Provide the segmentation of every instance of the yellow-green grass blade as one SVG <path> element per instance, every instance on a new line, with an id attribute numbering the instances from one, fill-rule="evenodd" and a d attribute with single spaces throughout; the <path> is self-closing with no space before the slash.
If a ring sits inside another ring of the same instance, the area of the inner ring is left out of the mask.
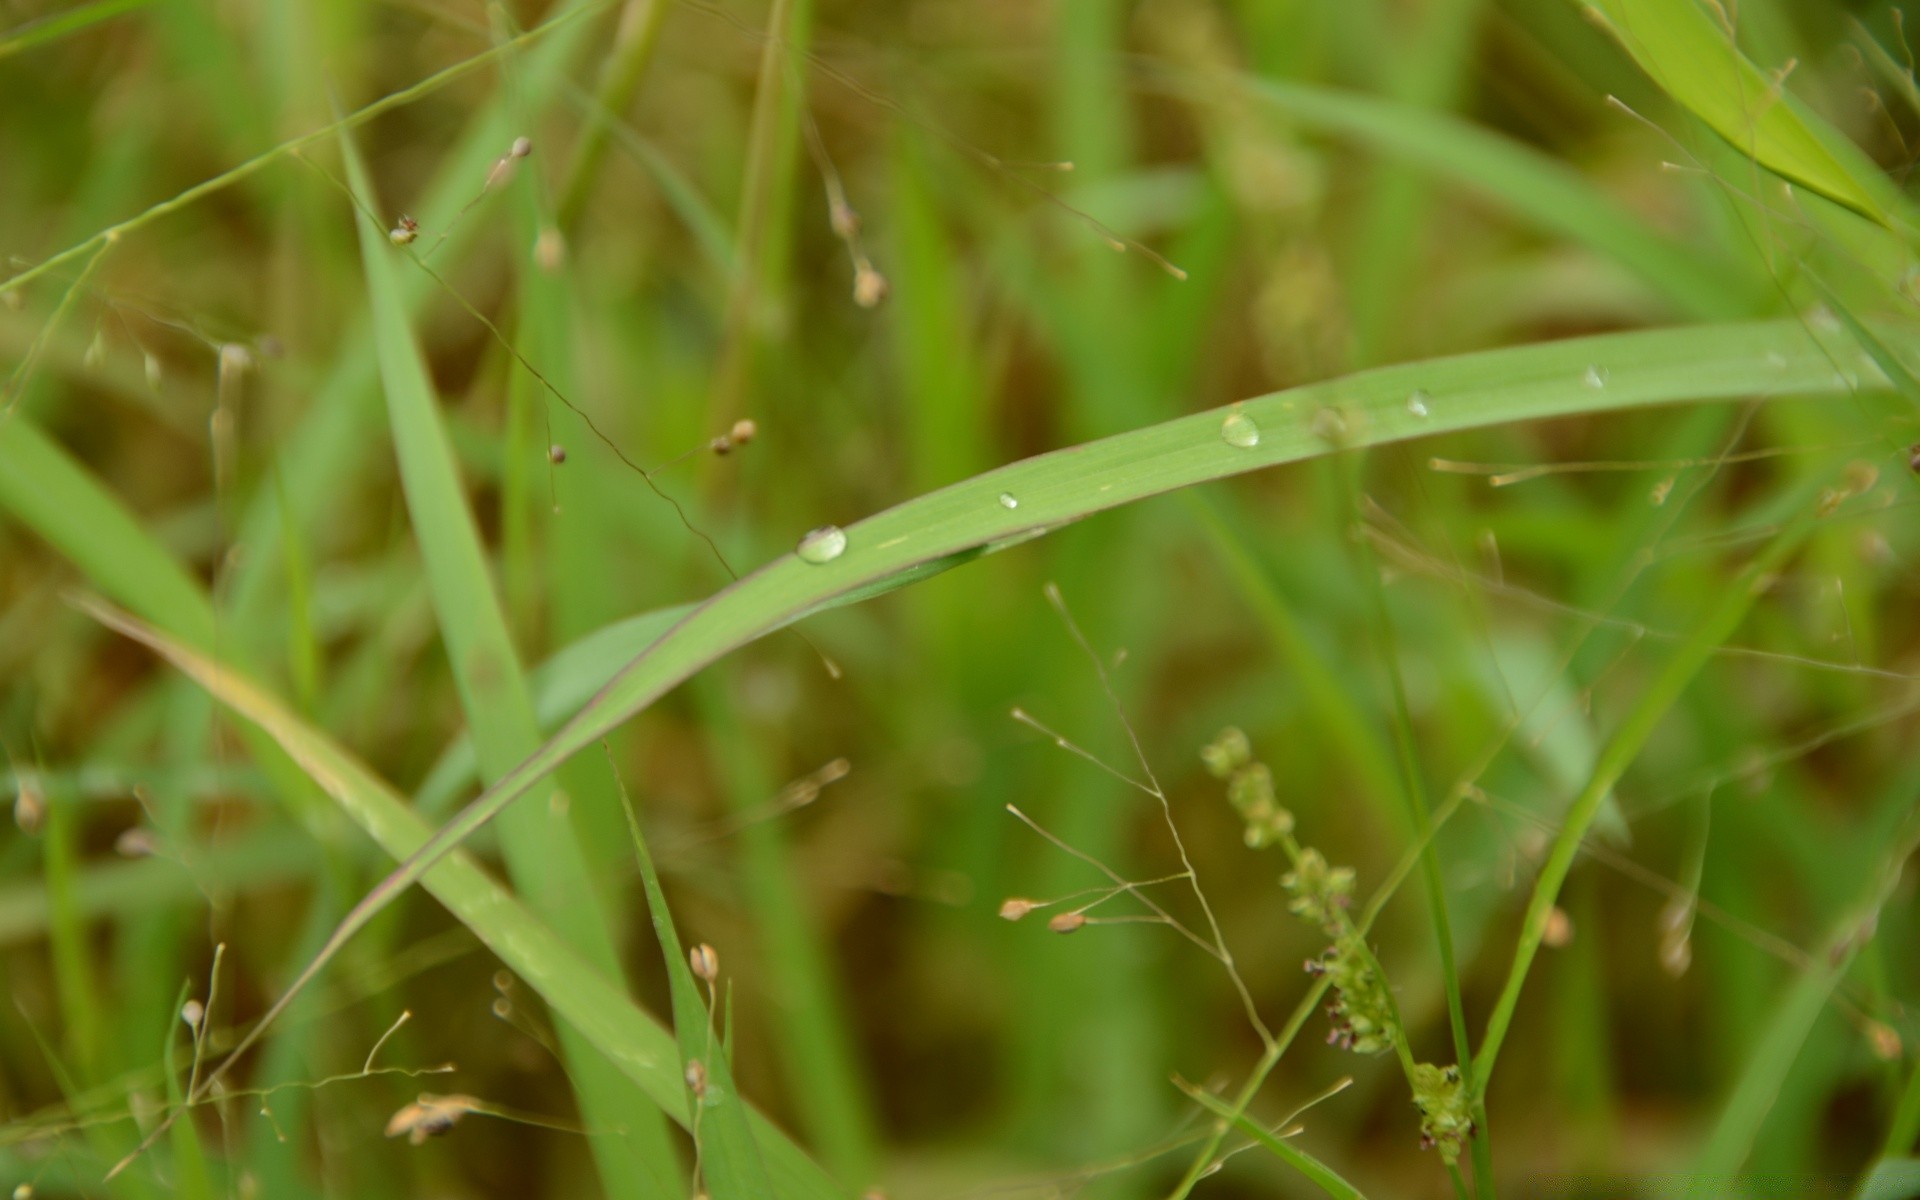
<path id="1" fill-rule="evenodd" d="M 342 144 L 352 191 L 378 362 L 408 510 L 425 566 L 431 597 L 484 779 L 494 781 L 537 748 L 542 737 L 439 413 L 437 398 L 409 324 L 395 269 L 396 251 L 373 216 L 373 198 L 366 170 L 350 137 L 343 133 Z M 510 820 L 502 845 L 512 877 L 528 904 L 604 976 L 620 979 L 618 955 L 565 806 L 523 806 Z M 624 1136 L 594 1138 L 591 1143 L 610 1194 L 677 1188 L 678 1173 L 662 1121 L 576 1031 L 562 1029 L 562 1050 L 589 1126 L 627 1131 Z"/>
<path id="2" fill-rule="evenodd" d="M 423 886 L 621 1072 L 677 1123 L 687 1125 L 688 1114 L 674 1037 L 465 855 L 454 853 L 424 875 Z M 149 646 L 235 712 L 267 734 L 392 857 L 403 860 L 418 852 L 434 832 L 394 789 L 339 746 L 250 679 L 129 616 L 98 603 L 86 602 L 88 611 L 114 629 Z M 775 1126 L 755 1112 L 750 1119 L 777 1196 L 800 1200 L 843 1200 L 843 1196 L 813 1161 Z"/>
<path id="3" fill-rule="evenodd" d="M 1697 0 L 1598 0 L 1598 9 L 1621 44 L 1662 89 L 1740 151 L 1782 177 L 1813 190 L 1883 224 L 1892 225 L 1906 206 L 1876 171 L 1863 169 L 1864 158 L 1794 98 L 1785 88 L 1749 60 Z"/>
<path id="4" fill-rule="evenodd" d="M 730 1063 L 730 1047 L 723 1044 L 679 937 L 652 858 L 630 800 L 623 791 L 621 797 L 655 933 L 663 955 L 670 988 L 670 1000 L 689 1110 L 696 1115 L 692 1127 L 702 1169 L 697 1184 L 716 1200 L 750 1200 L 770 1194 L 770 1186 L 743 1099 L 735 1086 Z"/>

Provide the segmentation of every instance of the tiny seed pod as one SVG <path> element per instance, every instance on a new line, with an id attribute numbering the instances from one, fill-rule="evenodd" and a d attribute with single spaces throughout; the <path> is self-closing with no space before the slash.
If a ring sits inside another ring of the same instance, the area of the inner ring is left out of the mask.
<path id="1" fill-rule="evenodd" d="M 862 264 L 856 270 L 854 281 L 853 296 L 855 302 L 859 307 L 867 309 L 875 308 L 886 299 L 890 289 L 887 279 L 878 271 L 866 264 Z"/>
<path id="2" fill-rule="evenodd" d="M 1889 1026 L 1877 1020 L 1868 1020 L 1866 1027 L 1867 1037 L 1873 1052 L 1881 1061 L 1896 1061 L 1901 1058 L 1903 1051 L 1903 1042 L 1899 1033 Z"/>
<path id="3" fill-rule="evenodd" d="M 1017 921 L 1027 916 L 1035 909 L 1036 905 L 1034 901 L 1024 898 L 1015 897 L 1006 899 L 998 910 L 998 915 L 1003 919 L 1009 921 Z"/>
<path id="4" fill-rule="evenodd" d="M 564 446 L 556 443 L 550 446 L 548 454 L 550 462 L 554 465 L 564 464 L 567 460 L 567 452 Z"/>
<path id="5" fill-rule="evenodd" d="M 404 1107 L 395 1113 L 385 1128 L 385 1136 L 390 1138 L 405 1133 L 411 1145 L 419 1146 L 429 1139 L 447 1133 L 466 1114 L 483 1110 L 482 1102 L 468 1095 L 437 1096 L 423 1092 L 415 1102 Z"/>
<path id="6" fill-rule="evenodd" d="M 18 783 L 18 789 L 13 810 L 14 819 L 20 830 L 29 836 L 36 835 L 42 827 L 46 811 L 46 801 L 36 782 L 30 779 L 21 779 Z"/>
<path id="7" fill-rule="evenodd" d="M 1088 919 L 1080 912 L 1067 912 L 1056 915 L 1048 921 L 1048 928 L 1053 932 L 1063 934 L 1071 933 L 1086 925 Z"/>
<path id="8" fill-rule="evenodd" d="M 719 972 L 717 954 L 711 945 L 702 943 L 695 946 L 689 953 L 690 967 L 694 974 L 708 983 L 712 983 L 717 979 Z"/>
<path id="9" fill-rule="evenodd" d="M 419 225 L 417 220 L 409 215 L 402 215 L 395 226 L 389 233 L 390 241 L 397 246 L 407 246 L 417 239 L 419 232 Z"/>
<path id="10" fill-rule="evenodd" d="M 205 1009 L 201 1002 L 197 1000 L 190 999 L 183 1004 L 180 1013 L 180 1018 L 188 1027 L 197 1031 L 205 1017 Z"/>
<path id="11" fill-rule="evenodd" d="M 1543 943 L 1550 948 L 1562 948 L 1571 942 L 1574 932 L 1573 923 L 1568 913 L 1557 905 L 1549 909 L 1542 936 Z"/>
<path id="12" fill-rule="evenodd" d="M 527 157 L 532 151 L 532 142 L 528 137 L 522 136 L 515 139 L 511 146 L 509 154 L 510 158 L 519 159 Z"/>
<path id="13" fill-rule="evenodd" d="M 736 445 L 745 445 L 752 441 L 757 434 L 757 423 L 749 418 L 742 418 L 734 423 L 727 436 Z"/>

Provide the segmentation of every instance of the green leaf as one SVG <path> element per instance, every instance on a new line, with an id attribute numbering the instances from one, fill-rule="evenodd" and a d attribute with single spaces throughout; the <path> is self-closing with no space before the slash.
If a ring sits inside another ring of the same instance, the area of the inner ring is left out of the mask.
<path id="1" fill-rule="evenodd" d="M 1597 0 L 1612 33 L 1659 86 L 1740 151 L 1782 177 L 1817 192 L 1884 225 L 1892 225 L 1888 204 L 1897 205 L 1884 181 L 1865 167 L 1865 159 L 1788 93 L 1783 82 L 1768 77 L 1740 51 L 1731 38 L 1695 0 Z"/>

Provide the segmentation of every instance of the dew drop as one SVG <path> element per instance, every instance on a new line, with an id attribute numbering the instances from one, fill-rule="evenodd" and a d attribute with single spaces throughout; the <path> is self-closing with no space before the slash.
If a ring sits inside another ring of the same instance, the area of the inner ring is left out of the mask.
<path id="1" fill-rule="evenodd" d="M 1587 367 L 1583 377 L 1584 385 L 1590 389 L 1599 390 L 1605 388 L 1611 373 L 1603 366 L 1594 364 Z"/>
<path id="2" fill-rule="evenodd" d="M 846 534 L 839 527 L 828 525 L 809 531 L 800 539 L 796 549 L 797 556 L 807 563 L 818 565 L 827 563 L 837 558 L 845 551 L 847 544 Z"/>
<path id="3" fill-rule="evenodd" d="M 1227 444 L 1239 448 L 1251 448 L 1258 445 L 1260 438 L 1260 431 L 1254 420 L 1241 411 L 1230 412 L 1224 419 L 1221 428 L 1221 437 Z"/>
<path id="4" fill-rule="evenodd" d="M 1003 492 L 998 495 L 998 501 L 1002 508 L 1011 510 L 1018 507 L 1019 501 L 1011 493 Z"/>
<path id="5" fill-rule="evenodd" d="M 1423 390 L 1415 390 L 1408 396 L 1406 404 L 1407 411 L 1416 418 L 1425 418 L 1429 416 L 1429 402 L 1431 398 L 1429 394 Z"/>

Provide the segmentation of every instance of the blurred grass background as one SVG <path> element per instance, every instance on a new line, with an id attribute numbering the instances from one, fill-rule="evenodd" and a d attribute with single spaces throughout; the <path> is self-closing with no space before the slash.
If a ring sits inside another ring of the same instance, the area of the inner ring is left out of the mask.
<path id="1" fill-rule="evenodd" d="M 1224 724 L 1246 729 L 1308 841 L 1374 889 L 1410 845 L 1393 755 L 1397 675 L 1428 794 L 1466 798 L 1438 839 L 1471 1034 L 1481 1034 L 1552 822 L 1683 629 L 1781 518 L 1770 501 L 1795 482 L 1850 472 L 1810 537 L 1655 734 L 1561 898 L 1571 937 L 1543 954 L 1487 1102 L 1507 1194 L 1653 1195 L 1707 1163 L 1730 1195 L 1838 1195 L 1919 1133 L 1911 880 L 1872 910 L 1916 795 L 1911 407 L 1867 395 L 1616 414 L 1452 436 L 1285 469 L 1112 513 L 747 648 L 630 723 L 610 748 L 646 826 L 684 937 L 716 946 L 731 993 L 738 1083 L 846 1185 L 902 1197 L 1166 1194 L 1192 1154 L 1166 1147 L 1204 1124 L 1169 1078 L 1237 1086 L 1262 1050 L 1224 971 L 1161 925 L 1094 926 L 1067 937 L 994 917 L 1005 897 L 1055 898 L 1103 880 L 1004 812 L 1011 802 L 1071 847 L 1136 880 L 1179 869 L 1154 802 L 1008 716 L 1016 706 L 1130 776 L 1128 732 L 1041 587 L 1053 580 L 1110 669 L 1263 1017 L 1284 1018 L 1323 939 L 1299 921 L 1196 754 Z M 562 5 L 159 1 L 0 8 L 0 239 L 10 275 L 229 168 L 459 63 L 471 70 L 358 126 L 383 224 L 413 214 L 433 277 L 396 264 L 517 652 L 529 666 L 619 619 L 700 599 L 728 581 L 698 529 L 742 572 L 797 539 L 1016 458 L 1360 367 L 1599 331 L 1773 314 L 1912 320 L 1911 244 L 1770 179 L 1662 94 L 1607 32 L 1563 0 L 591 3 L 535 38 Z M 588 1195 L 643 1186 L 648 1158 L 576 1102 L 551 1020 L 454 921 L 415 894 L 359 939 L 247 1071 L 247 1087 L 352 1075 L 404 1009 L 379 1061 L 457 1074 L 367 1077 L 223 1102 L 110 1186 L 100 1179 L 181 1087 L 193 1047 L 177 1013 L 223 952 L 211 1044 L 258 1015 L 386 864 L 310 785 L 258 755 L 202 693 L 63 603 L 63 591 L 137 565 L 106 523 L 83 544 L 48 542 L 33 506 L 61 498 L 21 472 L 0 485 L 0 747 L 18 822 L 0 833 L 0 1181 L 47 1195 Z M 341 153 L 329 134 L 0 297 L 9 438 L 52 438 L 207 588 L 209 638 L 441 819 L 472 785 L 434 767 L 470 716 L 441 632 L 459 599 L 431 589 L 386 425 Z M 1742 0 L 1739 45 L 1903 183 L 1920 114 L 1900 19 L 1889 5 Z M 1254 1106 L 1274 1120 L 1347 1074 L 1355 1085 L 1311 1110 L 1299 1142 L 1372 1196 L 1450 1195 L 1394 1064 L 1321 1045 L 1317 1015 Z M 653 1012 L 669 1009 L 611 770 L 597 758 L 564 777 L 578 860 L 559 885 Z M 1422 1058 L 1451 1059 L 1441 966 L 1417 886 L 1388 904 L 1373 939 Z M 418 1149 L 381 1131 L 422 1088 L 467 1094 L 547 1125 L 476 1116 Z M 1279 1159 L 1240 1153 L 1199 1195 L 1309 1195 Z M 1376 560 L 1396 635 L 1387 645 L 1368 610 Z M 572 404 L 562 405 L 473 314 L 478 311 Z M 722 456 L 710 444 L 746 417 L 756 436 Z M 857 303 L 863 271 L 886 280 L 879 304 Z M 533 152 L 487 183 L 515 136 Z"/>

